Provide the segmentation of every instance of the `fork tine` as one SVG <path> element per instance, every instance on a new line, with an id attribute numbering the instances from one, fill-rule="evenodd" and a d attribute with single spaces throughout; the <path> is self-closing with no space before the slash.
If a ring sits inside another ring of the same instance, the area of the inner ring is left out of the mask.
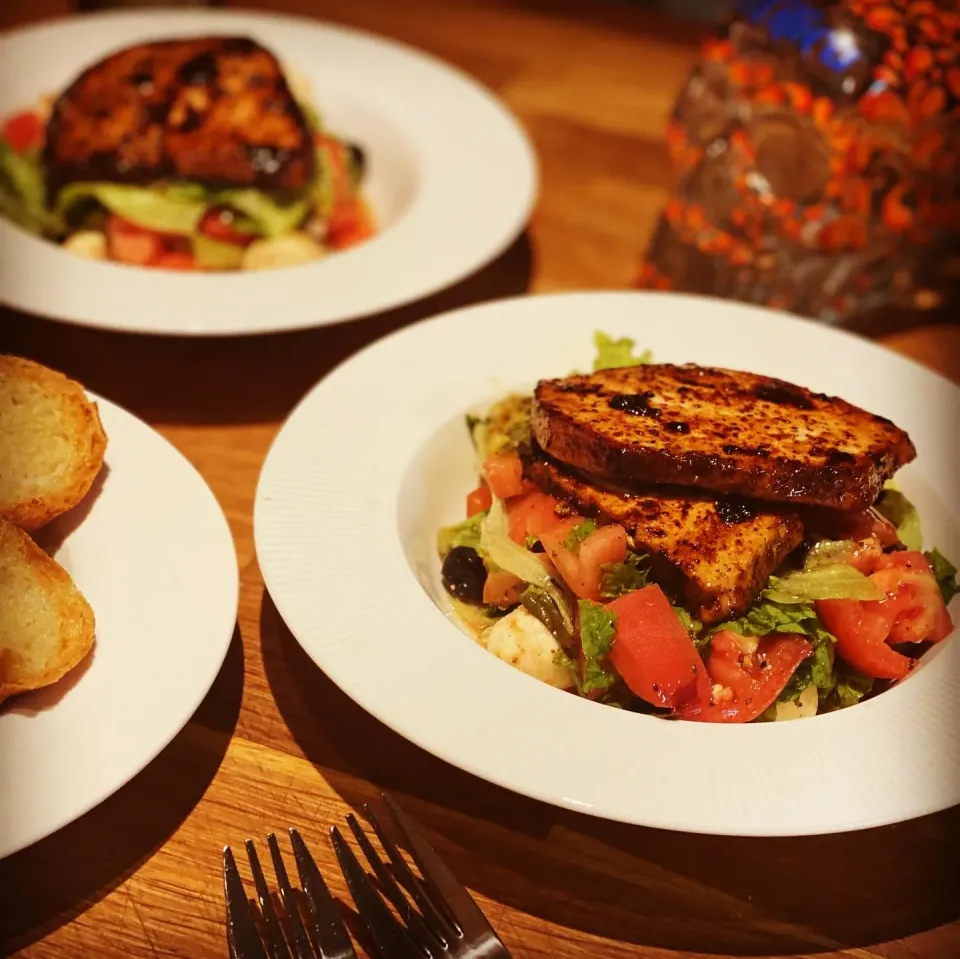
<path id="1" fill-rule="evenodd" d="M 410 893 L 429 925 L 443 931 L 445 943 L 461 934 L 455 918 L 449 913 L 449 908 L 444 905 L 441 898 L 435 903 L 431 900 L 427 888 L 413 873 L 394 842 L 381 825 L 369 805 L 363 805 L 364 814 L 384 848 L 398 877 L 399 881 Z"/>
<path id="2" fill-rule="evenodd" d="M 496 935 L 483 913 L 467 891 L 429 844 L 408 814 L 404 812 L 388 793 L 382 796 L 422 876 L 428 892 L 451 912 L 459 928 L 465 935 L 480 930 Z"/>
<path id="3" fill-rule="evenodd" d="M 290 953 L 286 944 L 283 930 L 276 913 L 253 840 L 249 839 L 244 842 L 253 877 L 258 899 L 266 928 L 266 938 L 270 959 L 290 959 Z"/>
<path id="4" fill-rule="evenodd" d="M 289 833 L 301 885 L 309 903 L 311 924 L 322 959 L 357 959 L 353 945 L 324 879 L 298 831 L 291 826 Z"/>
<path id="5" fill-rule="evenodd" d="M 381 892 L 389 899 L 408 926 L 408 930 L 415 939 L 428 947 L 435 946 L 446 949 L 450 944 L 450 939 L 444 933 L 444 927 L 440 924 L 436 930 L 431 929 L 420 914 L 411 905 L 401 890 L 394 876 L 386 867 L 353 814 L 347 814 L 346 819 L 365 857 L 373 869 Z"/>
<path id="6" fill-rule="evenodd" d="M 391 959 L 423 959 L 424 953 L 389 910 L 369 880 L 358 860 L 335 825 L 330 831 L 331 840 L 349 889 L 361 919 L 380 954 Z"/>
<path id="7" fill-rule="evenodd" d="M 227 934 L 232 959 L 267 959 L 236 864 L 231 846 L 224 846 L 222 853 L 222 864 L 227 915 Z"/>
<path id="8" fill-rule="evenodd" d="M 302 922 L 298 906 L 286 870 L 275 834 L 270 832 L 267 836 L 267 843 L 271 856 L 285 914 L 289 924 L 295 952 L 298 959 L 313 959 L 314 952 L 308 936 Z"/>

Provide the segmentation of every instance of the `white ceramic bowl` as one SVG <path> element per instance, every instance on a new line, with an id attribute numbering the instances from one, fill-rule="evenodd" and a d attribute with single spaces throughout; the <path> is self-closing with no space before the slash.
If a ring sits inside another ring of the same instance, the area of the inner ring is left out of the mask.
<path id="1" fill-rule="evenodd" d="M 225 273 L 181 273 L 80 259 L 0 218 L 0 301 L 28 312 L 90 326 L 154 334 L 217 335 L 270 332 L 317 326 L 364 316 L 422 298 L 479 269 L 505 249 L 524 227 L 537 192 L 536 164 L 528 140 L 514 118 L 492 94 L 463 73 L 415 49 L 354 30 L 299 18 L 210 10 L 91 14 L 20 29 L 0 36 L 0 117 L 31 106 L 44 94 L 60 91 L 79 71 L 115 49 L 147 40 L 216 33 L 250 35 L 309 80 L 319 112 L 330 129 L 363 146 L 368 162 L 367 191 L 382 232 L 369 242 L 308 265 L 265 271 Z"/>
<path id="2" fill-rule="evenodd" d="M 434 545 L 438 526 L 463 518 L 464 495 L 477 482 L 463 416 L 512 389 L 530 389 L 537 379 L 589 368 L 594 330 L 632 337 L 659 361 L 710 364 L 765 373 L 840 396 L 893 420 L 911 433 L 918 458 L 897 477 L 922 514 L 927 541 L 955 559 L 959 556 L 960 389 L 945 379 L 877 345 L 808 321 L 730 302 L 662 294 L 613 293 L 526 297 L 471 307 L 408 328 L 367 347 L 329 375 L 304 398 L 280 432 L 263 467 L 255 506 L 255 536 L 261 570 L 280 613 L 308 654 L 345 692 L 387 725 L 439 757 L 508 789 L 578 811 L 626 822 L 686 831 L 748 835 L 813 834 L 865 828 L 934 812 L 960 802 L 960 645 L 955 634 L 936 647 L 904 684 L 853 708 L 795 722 L 735 725 L 671 722 L 599 705 L 541 684 L 488 654 L 451 621 Z"/>

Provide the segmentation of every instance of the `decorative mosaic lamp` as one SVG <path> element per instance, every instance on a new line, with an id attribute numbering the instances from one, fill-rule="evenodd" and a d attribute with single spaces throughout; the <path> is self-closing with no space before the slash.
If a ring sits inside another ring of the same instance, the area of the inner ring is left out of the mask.
<path id="1" fill-rule="evenodd" d="M 793 0 L 747 0 L 723 34 L 710 40 L 675 104 L 667 136 L 677 184 L 663 212 L 638 278 L 638 286 L 723 296 L 779 308 L 871 333 L 922 321 L 934 310 L 960 313 L 960 221 L 960 2 L 846 0 L 837 4 Z"/>

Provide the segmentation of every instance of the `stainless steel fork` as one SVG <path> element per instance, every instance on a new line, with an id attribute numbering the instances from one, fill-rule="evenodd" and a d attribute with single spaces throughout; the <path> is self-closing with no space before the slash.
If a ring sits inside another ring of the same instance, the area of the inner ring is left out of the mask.
<path id="1" fill-rule="evenodd" d="M 264 876 L 253 840 L 246 840 L 245 847 L 253 875 L 260 915 L 250 906 L 231 847 L 224 847 L 222 856 L 227 918 L 227 934 L 232 959 L 358 959 L 337 907 L 315 862 L 296 829 L 291 828 L 289 832 L 301 888 L 306 902 L 301 904 L 290 882 L 275 834 L 268 834 L 267 841 L 279 889 L 280 907 L 278 912 Z"/>
<path id="2" fill-rule="evenodd" d="M 347 816 L 347 822 L 363 854 L 373 871 L 372 875 L 366 872 L 337 827 L 331 828 L 331 838 L 347 884 L 367 933 L 384 959 L 510 959 L 510 955 L 474 900 L 428 843 L 411 818 L 388 796 L 384 794 L 383 799 L 402 842 L 413 859 L 421 876 L 412 871 L 392 838 L 367 806 L 362 810 L 390 863 L 385 864 L 354 815 Z"/>

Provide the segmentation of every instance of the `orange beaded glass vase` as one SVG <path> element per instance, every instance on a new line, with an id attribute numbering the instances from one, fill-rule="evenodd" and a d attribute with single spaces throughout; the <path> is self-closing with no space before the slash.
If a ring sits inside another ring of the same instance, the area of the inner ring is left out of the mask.
<path id="1" fill-rule="evenodd" d="M 794 0 L 748 0 L 723 34 L 710 40 L 675 104 L 667 138 L 677 180 L 638 275 L 638 287 L 726 296 L 782 309 L 868 332 L 923 321 L 931 308 L 947 315 L 959 305 L 960 173 L 960 7 L 959 2 L 846 0 L 835 4 Z"/>

